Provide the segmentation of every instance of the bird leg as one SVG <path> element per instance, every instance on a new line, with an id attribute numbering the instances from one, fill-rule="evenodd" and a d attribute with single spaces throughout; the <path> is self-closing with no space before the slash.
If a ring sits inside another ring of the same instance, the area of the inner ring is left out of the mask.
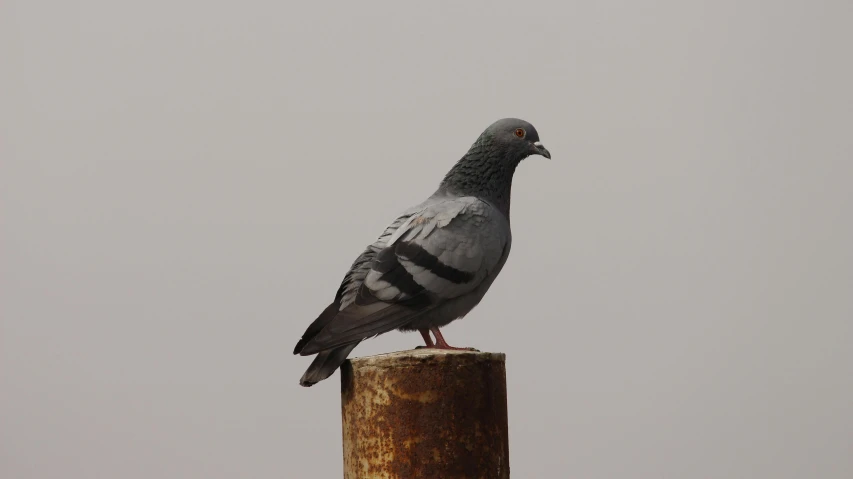
<path id="1" fill-rule="evenodd" d="M 457 350 L 478 351 L 473 348 L 455 347 L 451 346 L 446 342 L 441 333 L 437 327 L 434 327 L 429 330 L 435 335 L 436 341 L 435 346 L 427 346 L 429 347 L 433 347 L 436 349 Z M 423 335 L 423 330 L 421 330 Z"/>
<path id="2" fill-rule="evenodd" d="M 418 329 L 423 338 L 426 344 L 426 348 L 431 348 L 435 347 L 429 332 L 429 329 L 425 328 L 421 329 Z"/>

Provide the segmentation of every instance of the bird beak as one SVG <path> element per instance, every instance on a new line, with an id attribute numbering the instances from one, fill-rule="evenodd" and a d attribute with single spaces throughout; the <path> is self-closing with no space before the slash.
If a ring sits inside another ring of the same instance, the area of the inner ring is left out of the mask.
<path id="1" fill-rule="evenodd" d="M 535 142 L 534 146 L 536 153 L 549 159 L 551 159 L 551 155 L 549 151 L 539 142 Z"/>

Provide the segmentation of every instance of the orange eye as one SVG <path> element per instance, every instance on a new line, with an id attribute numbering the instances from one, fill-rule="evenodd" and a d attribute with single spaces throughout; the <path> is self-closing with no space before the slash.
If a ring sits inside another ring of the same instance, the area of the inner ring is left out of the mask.
<path id="1" fill-rule="evenodd" d="M 520 128 L 519 128 L 515 130 L 515 135 L 520 138 L 524 138 L 525 134 L 525 133 L 524 129 Z"/>

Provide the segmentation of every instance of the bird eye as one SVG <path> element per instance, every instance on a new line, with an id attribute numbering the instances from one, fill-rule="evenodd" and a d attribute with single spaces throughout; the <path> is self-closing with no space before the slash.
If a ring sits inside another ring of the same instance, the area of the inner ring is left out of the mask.
<path id="1" fill-rule="evenodd" d="M 515 135 L 520 138 L 524 138 L 525 134 L 526 134 L 524 129 L 520 128 L 519 128 L 515 130 Z"/>

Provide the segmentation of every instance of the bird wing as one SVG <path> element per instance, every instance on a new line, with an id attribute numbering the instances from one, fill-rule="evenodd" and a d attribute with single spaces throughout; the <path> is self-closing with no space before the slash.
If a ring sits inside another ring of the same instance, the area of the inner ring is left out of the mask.
<path id="1" fill-rule="evenodd" d="M 499 265 L 502 256 L 511 239 L 509 225 L 505 217 L 489 203 L 474 197 L 448 197 L 435 197 L 397 219 L 355 263 L 341 286 L 336 302 L 340 304 L 338 311 L 328 311 L 321 327 L 315 327 L 315 334 L 305 342 L 299 354 L 306 355 L 368 338 L 400 327 L 448 300 L 474 291 Z"/>

